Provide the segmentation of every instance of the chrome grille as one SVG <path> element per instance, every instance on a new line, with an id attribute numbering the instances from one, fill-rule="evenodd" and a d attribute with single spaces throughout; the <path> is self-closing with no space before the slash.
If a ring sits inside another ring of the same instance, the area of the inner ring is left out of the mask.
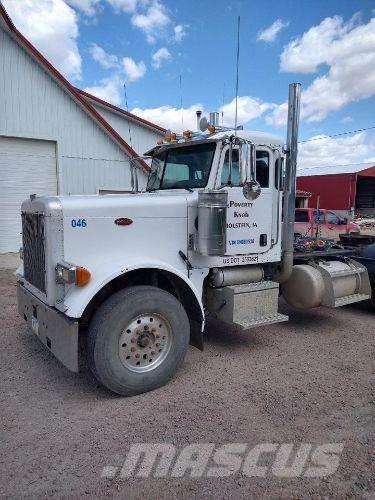
<path id="1" fill-rule="evenodd" d="M 44 292 L 46 291 L 45 273 L 45 249 L 44 226 L 44 215 L 37 213 L 22 213 L 22 226 L 23 248 L 24 275 L 26 280 L 40 290 Z"/>

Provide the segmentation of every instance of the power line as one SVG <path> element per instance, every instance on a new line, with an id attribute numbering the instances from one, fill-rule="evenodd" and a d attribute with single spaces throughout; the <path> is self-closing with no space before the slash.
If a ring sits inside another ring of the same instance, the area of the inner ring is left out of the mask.
<path id="1" fill-rule="evenodd" d="M 375 166 L 375 161 L 373 162 L 364 162 L 350 163 L 340 164 L 315 166 L 313 167 L 300 167 L 299 170 L 300 171 L 302 170 L 307 171 L 311 170 L 312 171 L 316 169 L 332 168 L 339 167 L 343 167 L 361 165 L 370 165 L 374 164 Z"/>
<path id="2" fill-rule="evenodd" d="M 328 138 L 333 138 L 346 135 L 357 133 L 369 130 L 375 129 L 375 126 L 371 126 L 366 128 L 358 129 L 351 131 L 340 133 L 330 135 L 326 135 L 323 137 L 318 137 L 306 140 L 300 141 L 299 140 L 299 144 L 321 140 L 324 140 Z"/>

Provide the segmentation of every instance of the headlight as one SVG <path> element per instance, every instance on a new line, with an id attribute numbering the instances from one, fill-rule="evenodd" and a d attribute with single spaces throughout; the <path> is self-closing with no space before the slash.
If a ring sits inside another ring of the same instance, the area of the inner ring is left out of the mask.
<path id="1" fill-rule="evenodd" d="M 57 283 L 64 284 L 74 284 L 78 286 L 82 286 L 86 285 L 89 281 L 91 277 L 90 272 L 85 268 L 80 266 L 76 266 L 68 263 L 63 262 L 57 264 L 55 268 L 56 272 L 56 279 Z"/>

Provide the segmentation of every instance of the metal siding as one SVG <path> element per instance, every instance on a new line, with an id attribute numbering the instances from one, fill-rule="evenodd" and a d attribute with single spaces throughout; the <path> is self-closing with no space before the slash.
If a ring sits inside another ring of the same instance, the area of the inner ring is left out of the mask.
<path id="1" fill-rule="evenodd" d="M 6 33 L 0 28 L 0 66 L 2 70 L 0 74 L 0 135 L 56 140 L 58 147 L 58 167 L 61 171 L 62 185 L 61 193 L 96 193 L 99 187 L 114 184 L 118 188 L 129 189 L 130 182 L 129 158 L 112 140 L 36 62 Z M 136 140 L 141 144 L 143 135 L 139 133 Z"/>
<path id="2" fill-rule="evenodd" d="M 125 140 L 129 144 L 141 155 L 156 145 L 157 140 L 161 138 L 160 134 L 139 125 L 132 121 L 127 120 L 125 116 L 121 116 L 115 112 L 96 104 L 92 103 L 94 107 L 104 118 Z M 130 135 L 129 132 L 129 123 L 130 125 Z M 131 140 L 129 139 L 131 134 Z"/>
<path id="3" fill-rule="evenodd" d="M 320 208 L 342 210 L 349 210 L 354 206 L 355 194 L 356 174 L 336 174 L 332 175 L 305 176 L 297 178 L 297 189 L 311 192 L 313 194 L 308 203 L 308 207 L 316 207 L 317 203 L 317 195 L 320 195 Z"/>

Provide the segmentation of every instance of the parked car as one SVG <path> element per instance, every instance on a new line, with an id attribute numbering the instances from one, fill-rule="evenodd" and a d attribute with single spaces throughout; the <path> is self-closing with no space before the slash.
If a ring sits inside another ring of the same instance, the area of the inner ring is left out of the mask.
<path id="1" fill-rule="evenodd" d="M 356 224 L 347 219 L 349 218 L 341 217 L 330 210 L 324 209 L 319 210 L 312 208 L 297 208 L 295 214 L 295 235 L 305 237 L 315 237 L 331 239 L 335 241 L 339 241 L 342 234 L 358 234 L 360 231 L 360 227 Z"/>

